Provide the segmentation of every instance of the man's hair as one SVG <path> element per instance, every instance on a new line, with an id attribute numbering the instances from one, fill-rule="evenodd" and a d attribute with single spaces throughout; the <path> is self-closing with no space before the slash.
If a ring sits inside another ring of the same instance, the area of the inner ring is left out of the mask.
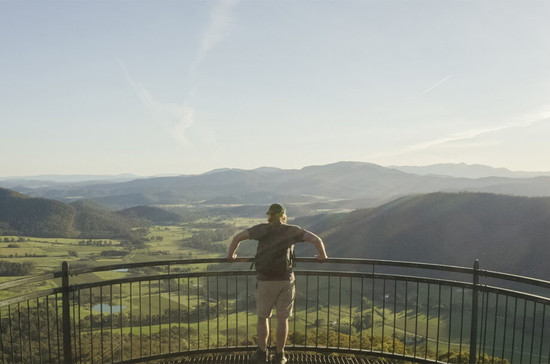
<path id="1" fill-rule="evenodd" d="M 274 214 L 281 215 L 286 213 L 285 209 L 281 204 L 275 203 L 271 205 L 266 213 L 266 214 L 271 215 L 269 214 Z"/>

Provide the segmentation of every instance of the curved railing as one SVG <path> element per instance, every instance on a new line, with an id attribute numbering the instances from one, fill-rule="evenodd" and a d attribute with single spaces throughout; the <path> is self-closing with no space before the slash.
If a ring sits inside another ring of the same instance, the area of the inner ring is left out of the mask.
<path id="1" fill-rule="evenodd" d="M 360 259 L 330 259 L 323 265 L 310 258 L 297 258 L 297 296 L 286 350 L 373 355 L 410 362 L 465 363 L 548 363 L 550 359 L 550 282 L 479 269 L 477 261 L 472 268 L 419 263 Z M 0 284 L 0 362 L 5 363 L 135 363 L 194 354 L 255 350 L 255 274 L 250 269 L 250 259 L 242 258 L 231 264 L 224 259 L 176 260 L 112 265 L 92 268 L 71 269 L 65 262 L 62 271 Z"/>

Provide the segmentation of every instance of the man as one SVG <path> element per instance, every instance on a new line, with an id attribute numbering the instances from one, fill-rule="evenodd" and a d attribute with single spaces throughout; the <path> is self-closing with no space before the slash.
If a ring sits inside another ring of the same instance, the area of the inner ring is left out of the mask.
<path id="1" fill-rule="evenodd" d="M 265 364 L 267 360 L 266 350 L 269 333 L 269 320 L 273 306 L 277 311 L 277 324 L 276 353 L 274 357 L 274 364 L 283 364 L 287 362 L 284 352 L 284 348 L 288 334 L 288 319 L 292 314 L 295 295 L 295 278 L 292 268 L 294 245 L 300 242 L 308 242 L 313 244 L 317 251 L 317 258 L 320 262 L 328 258 L 322 240 L 316 235 L 298 226 L 285 224 L 287 217 L 284 207 L 279 204 L 272 204 L 267 212 L 268 222 L 251 227 L 239 233 L 233 238 L 228 251 L 227 259 L 231 261 L 237 257 L 236 251 L 241 241 L 248 240 L 258 240 L 258 247 L 255 262 L 257 274 L 257 309 L 258 319 L 257 330 L 258 348 L 251 358 L 251 362 L 255 364 Z"/>

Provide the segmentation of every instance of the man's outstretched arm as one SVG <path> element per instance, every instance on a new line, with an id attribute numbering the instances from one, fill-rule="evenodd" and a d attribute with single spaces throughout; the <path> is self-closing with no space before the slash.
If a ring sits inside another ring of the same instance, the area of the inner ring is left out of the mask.
<path id="1" fill-rule="evenodd" d="M 306 232 L 304 235 L 304 241 L 311 243 L 314 245 L 318 253 L 317 258 L 319 260 L 324 260 L 328 258 L 325 248 L 324 244 L 321 238 L 315 234 L 311 232 L 306 230 Z"/>
<path id="2" fill-rule="evenodd" d="M 236 258 L 237 256 L 236 251 L 241 241 L 249 239 L 250 237 L 248 230 L 244 230 L 234 236 L 231 243 L 228 251 L 227 258 L 228 260 L 232 260 Z"/>

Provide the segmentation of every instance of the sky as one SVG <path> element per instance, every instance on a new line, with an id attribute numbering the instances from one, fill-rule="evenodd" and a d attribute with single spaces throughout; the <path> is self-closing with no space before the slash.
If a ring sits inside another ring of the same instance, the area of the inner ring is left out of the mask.
<path id="1" fill-rule="evenodd" d="M 359 161 L 385 165 L 427 165 L 441 163 L 469 163 L 526 171 L 550 171 L 550 1 L 521 0 L 201 0 L 74 0 L 56 1 L 0 0 L 0 177 L 64 174 L 115 174 L 130 173 L 142 176 L 196 174 L 219 168 L 251 169 L 266 166 L 291 169 L 344 161 Z"/>

